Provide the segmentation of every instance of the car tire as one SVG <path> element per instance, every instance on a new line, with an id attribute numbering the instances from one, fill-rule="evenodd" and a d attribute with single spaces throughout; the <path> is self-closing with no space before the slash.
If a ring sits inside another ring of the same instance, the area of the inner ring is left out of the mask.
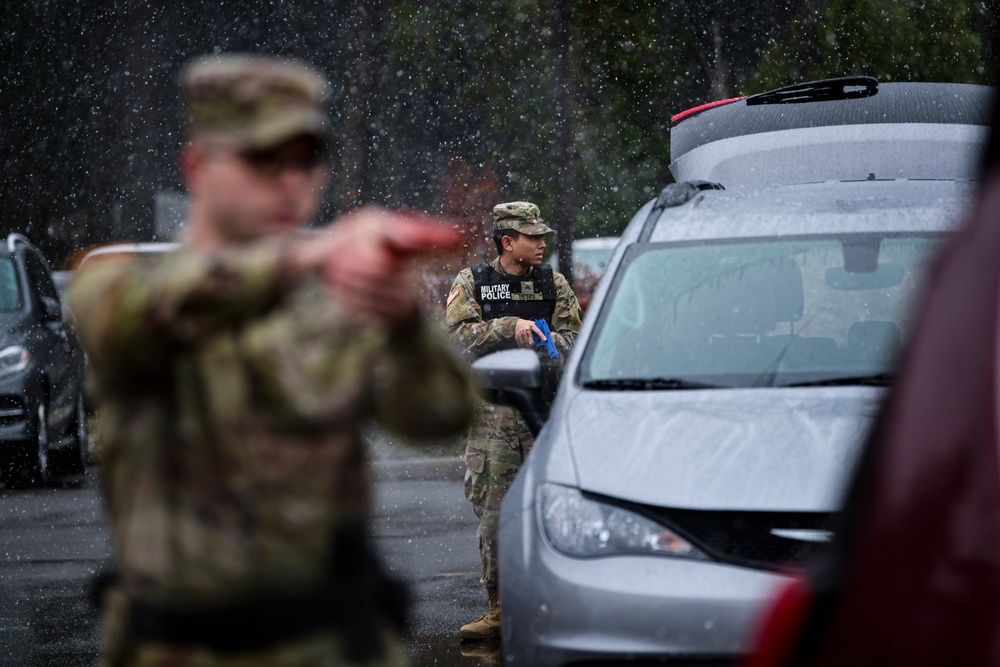
<path id="1" fill-rule="evenodd" d="M 7 478 L 10 485 L 20 487 L 40 487 L 48 485 L 50 478 L 50 464 L 48 414 L 48 405 L 43 399 L 37 406 L 34 421 L 32 425 L 32 435 L 20 452 L 21 456 L 12 461 Z"/>
<path id="2" fill-rule="evenodd" d="M 86 471 L 89 460 L 88 416 L 82 390 L 76 398 L 74 410 L 74 431 L 72 445 L 60 454 L 63 459 L 62 469 L 69 474 L 80 474 Z"/>
<path id="3" fill-rule="evenodd" d="M 36 413 L 34 437 L 26 452 L 28 456 L 27 465 L 24 471 L 26 475 L 28 484 L 34 486 L 46 486 L 50 480 L 50 454 L 49 450 L 50 432 L 48 424 L 48 406 L 44 399 L 39 402 Z"/>

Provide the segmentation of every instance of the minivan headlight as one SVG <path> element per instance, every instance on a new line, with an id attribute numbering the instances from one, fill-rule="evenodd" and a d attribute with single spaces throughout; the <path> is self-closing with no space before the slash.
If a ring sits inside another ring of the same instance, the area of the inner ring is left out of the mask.
<path id="1" fill-rule="evenodd" d="M 700 559 L 707 559 L 706 555 L 674 532 L 656 522 L 629 510 L 587 498 L 577 489 L 554 484 L 543 484 L 539 490 L 541 521 L 546 536 L 554 548 L 568 555 L 580 557 L 631 554 L 655 554 Z"/>
<path id="2" fill-rule="evenodd" d="M 0 378 L 14 375 L 22 371 L 27 367 L 29 358 L 29 352 L 24 346 L 16 345 L 0 350 Z"/>

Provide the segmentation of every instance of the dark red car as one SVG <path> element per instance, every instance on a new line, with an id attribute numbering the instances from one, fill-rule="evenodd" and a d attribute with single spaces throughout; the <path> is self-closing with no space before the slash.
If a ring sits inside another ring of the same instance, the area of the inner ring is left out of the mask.
<path id="1" fill-rule="evenodd" d="M 903 356 L 897 382 L 882 409 L 853 482 L 834 556 L 782 592 L 762 628 L 753 667 L 799 666 L 971 666 L 1000 665 L 1000 360 L 1000 107 L 993 112 L 993 131 L 983 164 L 979 198 L 966 223 L 937 262 L 913 337 Z"/>

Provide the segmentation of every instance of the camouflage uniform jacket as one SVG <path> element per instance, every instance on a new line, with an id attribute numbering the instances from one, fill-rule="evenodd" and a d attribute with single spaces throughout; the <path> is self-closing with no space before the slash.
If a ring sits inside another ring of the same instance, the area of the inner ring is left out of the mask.
<path id="1" fill-rule="evenodd" d="M 484 321 L 481 307 L 475 297 L 475 283 L 471 268 L 459 271 L 447 300 L 447 328 L 466 358 L 474 359 L 494 351 L 517 348 L 514 336 L 516 317 L 502 317 Z M 574 343 L 581 326 L 581 312 L 577 299 L 564 276 L 558 272 L 553 272 L 556 289 L 556 302 L 550 325 L 556 347 L 560 354 L 559 363 L 564 362 Z M 480 409 L 478 418 L 470 432 L 466 456 L 476 458 L 489 449 L 489 444 L 499 433 L 527 430 L 517 410 L 507 407 L 491 406 L 491 410 Z M 503 274 L 498 258 L 491 262 L 491 268 Z M 549 363 L 548 356 L 541 350 L 540 355 L 543 365 Z"/>
<path id="2" fill-rule="evenodd" d="M 514 337 L 515 317 L 504 317 L 483 321 L 481 307 L 475 297 L 475 281 L 470 267 L 460 271 L 453 284 L 447 303 L 447 328 L 467 358 L 474 359 L 494 351 L 517 348 Z M 581 326 L 581 316 L 577 299 L 562 273 L 553 271 L 556 288 L 556 303 L 550 326 L 556 346 L 562 357 L 569 353 Z M 508 275 L 500 266 L 498 258 L 489 263 L 493 269 L 504 275 Z"/>
<path id="3" fill-rule="evenodd" d="M 318 280 L 291 281 L 286 276 L 283 245 L 271 241 L 211 256 L 183 250 L 156 259 L 97 266 L 80 272 L 69 296 L 90 361 L 92 387 L 98 400 L 102 482 L 110 515 L 121 591 L 150 603 L 178 608 L 237 603 L 245 597 L 313 590 L 327 575 L 334 531 L 340 524 L 369 518 L 371 477 L 359 428 L 370 418 L 411 437 L 441 437 L 463 431 L 475 406 L 468 373 L 434 325 L 423 320 L 410 337 L 400 338 L 350 322 Z M 314 664 L 274 658 L 276 664 Z"/>

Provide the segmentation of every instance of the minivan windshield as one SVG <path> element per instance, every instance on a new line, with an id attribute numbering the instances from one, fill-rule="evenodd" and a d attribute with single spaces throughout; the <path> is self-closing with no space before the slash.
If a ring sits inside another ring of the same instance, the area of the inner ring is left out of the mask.
<path id="1" fill-rule="evenodd" d="M 9 258 L 0 258 L 0 313 L 5 312 L 16 312 L 20 307 L 20 294 L 16 271 L 13 261 Z"/>
<path id="2" fill-rule="evenodd" d="M 625 257 L 582 363 L 581 379 L 585 386 L 602 389 L 663 389 L 840 384 L 885 384 L 890 378 L 897 354 L 908 333 L 910 308 L 920 288 L 928 264 L 940 242 L 941 235 L 873 234 L 843 234 L 818 236 L 776 237 L 633 247 Z"/>

